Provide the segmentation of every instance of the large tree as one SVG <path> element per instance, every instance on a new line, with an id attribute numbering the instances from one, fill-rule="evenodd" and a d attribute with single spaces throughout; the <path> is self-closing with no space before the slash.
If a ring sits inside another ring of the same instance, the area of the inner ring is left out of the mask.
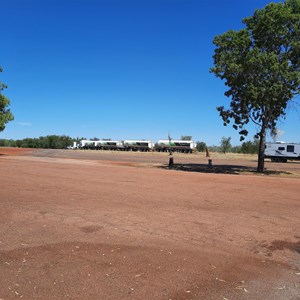
<path id="1" fill-rule="evenodd" d="M 0 132 L 4 130 L 5 128 L 6 123 L 13 120 L 14 118 L 9 108 L 10 102 L 2 93 L 2 91 L 8 87 L 4 84 L 0 82 Z M 3 71 L 1 67 L 0 68 L 0 72 L 2 72 Z"/>
<path id="2" fill-rule="evenodd" d="M 214 38 L 215 49 L 214 56 L 214 67 L 210 69 L 216 76 L 222 79 L 229 88 L 224 94 L 231 99 L 229 109 L 222 106 L 217 108 L 224 122 L 225 126 L 233 121 L 233 127 L 239 131 L 241 142 L 248 133 L 246 126 L 250 121 L 254 122 L 258 127 L 257 137 L 260 139 L 257 172 L 264 172 L 264 153 L 266 132 L 275 128 L 279 119 L 285 117 L 287 105 L 300 91 L 300 0 L 288 0 L 283 3 L 271 3 L 261 10 L 256 10 L 253 16 L 243 19 L 246 28 L 237 31 L 231 30 Z"/>

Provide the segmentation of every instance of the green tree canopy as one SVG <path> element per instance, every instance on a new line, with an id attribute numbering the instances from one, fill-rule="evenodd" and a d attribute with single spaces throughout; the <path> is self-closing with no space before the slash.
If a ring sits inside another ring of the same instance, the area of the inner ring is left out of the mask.
<path id="1" fill-rule="evenodd" d="M 257 135 L 260 140 L 257 171 L 262 172 L 264 168 L 264 148 L 266 131 L 275 128 L 278 121 L 281 117 L 285 117 L 287 105 L 300 90 L 300 0 L 288 0 L 283 3 L 271 3 L 261 10 L 256 10 L 253 16 L 243 19 L 246 28 L 238 31 L 231 30 L 215 37 L 214 42 L 216 47 L 214 55 L 214 66 L 210 71 L 222 79 L 229 88 L 224 94 L 231 98 L 229 110 L 223 106 L 217 108 L 226 126 L 231 120 L 234 122 L 233 127 L 238 130 L 242 141 L 248 133 L 246 126 L 250 121 L 254 122 L 259 128 Z"/>
<path id="2" fill-rule="evenodd" d="M 224 154 L 229 151 L 232 146 L 231 143 L 231 137 L 225 138 L 227 137 L 222 137 L 220 144 L 220 148 L 221 152 L 225 153 Z"/>
<path id="3" fill-rule="evenodd" d="M 202 152 L 204 152 L 205 151 L 207 147 L 206 143 L 202 141 L 198 141 L 197 144 L 197 151 Z"/>
<path id="4" fill-rule="evenodd" d="M 256 154 L 258 151 L 259 145 L 259 141 L 258 139 L 254 139 L 254 141 L 247 141 L 243 142 L 241 146 L 240 147 L 240 151 L 238 152 L 245 154 Z"/>
<path id="5" fill-rule="evenodd" d="M 56 149 L 64 149 L 72 145 L 75 140 L 76 142 L 76 139 L 63 135 L 59 136 L 57 135 L 50 135 L 46 136 L 42 136 L 38 138 L 27 138 L 20 140 L 10 140 L 0 139 L 0 146 L 16 147 L 29 148 L 35 148 Z"/>
<path id="6" fill-rule="evenodd" d="M 7 88 L 7 86 L 1 82 L 0 83 L 0 132 L 4 130 L 5 128 L 6 123 L 13 120 L 14 118 L 9 108 L 10 103 L 9 99 L 5 97 L 2 93 L 3 90 Z M 3 70 L 0 66 L 0 72 L 4 71 Z"/>

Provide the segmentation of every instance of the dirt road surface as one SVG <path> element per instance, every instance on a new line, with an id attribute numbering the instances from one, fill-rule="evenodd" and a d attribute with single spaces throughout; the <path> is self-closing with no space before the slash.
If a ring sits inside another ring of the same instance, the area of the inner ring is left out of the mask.
<path id="1" fill-rule="evenodd" d="M 168 156 L 131 154 L 102 154 L 59 151 L 31 151 L 12 153 L 0 147 L 0 175 L 1 197 L 0 224 L 0 299 L 139 299 L 164 299 L 168 300 L 197 299 L 265 299 L 270 300 L 283 299 L 300 300 L 300 178 L 296 176 L 260 176 L 246 173 L 242 175 L 170 170 L 159 165 Z M 222 165 L 236 165 L 251 168 L 256 164 L 251 160 L 216 160 Z M 288 169 L 294 175 L 299 173 L 300 164 L 276 164 L 280 170 Z M 186 156 L 181 158 L 183 165 L 199 163 L 199 157 Z M 207 158 L 200 158 L 200 165 L 205 162 Z"/>

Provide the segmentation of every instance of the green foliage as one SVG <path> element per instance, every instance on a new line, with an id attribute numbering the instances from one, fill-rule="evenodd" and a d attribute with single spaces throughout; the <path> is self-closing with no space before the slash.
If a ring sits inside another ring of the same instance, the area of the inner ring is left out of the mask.
<path id="1" fill-rule="evenodd" d="M 221 151 L 219 146 L 213 145 L 207 147 L 209 152 L 220 152 Z"/>
<path id="2" fill-rule="evenodd" d="M 259 145 L 259 141 L 260 140 L 256 139 L 253 141 L 249 141 L 243 142 L 240 148 L 239 152 L 245 154 L 256 154 L 258 153 Z"/>
<path id="3" fill-rule="evenodd" d="M 227 137 L 222 137 L 220 144 L 220 151 L 224 153 L 225 154 L 227 152 L 229 152 L 232 146 L 230 140 L 231 142 L 231 137 L 225 138 Z"/>
<path id="4" fill-rule="evenodd" d="M 54 135 L 51 135 L 47 136 L 36 138 L 26 138 L 22 140 L 10 140 L 0 139 L 0 146 L 7 147 L 11 147 L 32 148 L 36 148 L 57 149 L 64 149 L 73 144 L 74 139 L 68 136 L 62 135 L 63 136 Z"/>
<path id="5" fill-rule="evenodd" d="M 252 141 L 246 141 L 244 142 L 240 145 L 233 146 L 229 145 L 227 150 L 226 148 L 226 152 L 236 153 L 249 154 L 256 154 L 258 153 L 259 143 L 259 139 L 255 139 Z M 223 141 L 227 142 L 229 138 L 222 137 L 221 143 L 220 146 L 214 146 L 216 145 L 210 146 L 208 148 L 210 152 L 223 152 L 224 154 L 224 150 L 221 144 L 222 144 L 223 139 L 226 139 Z M 229 141 L 230 144 L 230 140 Z"/>
<path id="6" fill-rule="evenodd" d="M 9 99 L 5 97 L 2 93 L 3 90 L 7 88 L 8 87 L 4 84 L 0 82 L 0 132 L 4 130 L 5 128 L 5 126 L 8 122 L 13 120 L 14 118 L 9 108 L 10 103 Z M 3 70 L 0 66 L 0 74 Z"/>
<path id="7" fill-rule="evenodd" d="M 18 146 L 16 145 L 16 141 L 9 139 L 11 140 L 1 139 L 0 140 L 0 147 L 14 147 Z"/>
<path id="8" fill-rule="evenodd" d="M 202 152 L 204 152 L 206 150 L 207 146 L 205 142 L 201 142 L 199 141 L 198 140 L 197 144 L 196 148 L 197 146 L 197 151 Z"/>
<path id="9" fill-rule="evenodd" d="M 233 146 L 230 148 L 230 152 L 233 153 L 241 153 L 241 146 L 240 145 L 238 146 Z"/>
<path id="10" fill-rule="evenodd" d="M 284 3 L 271 3 L 261 10 L 256 10 L 253 16 L 242 20 L 247 27 L 239 31 L 231 30 L 214 38 L 214 43 L 216 47 L 214 55 L 214 66 L 210 71 L 223 80 L 229 88 L 224 94 L 231 98 L 229 110 L 222 106 L 217 108 L 226 127 L 232 120 L 234 129 L 239 130 L 241 142 L 248 133 L 246 126 L 250 120 L 260 127 L 257 135 L 260 139 L 260 145 L 258 171 L 263 171 L 264 143 L 267 128 L 271 130 L 276 127 L 278 119 L 285 117 L 287 105 L 300 90 L 300 0 L 288 0 Z"/>

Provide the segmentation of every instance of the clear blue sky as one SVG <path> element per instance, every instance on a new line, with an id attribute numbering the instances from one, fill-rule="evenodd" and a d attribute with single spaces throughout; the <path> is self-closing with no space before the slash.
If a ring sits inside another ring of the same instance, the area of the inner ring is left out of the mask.
<path id="1" fill-rule="evenodd" d="M 252 15 L 256 8 L 262 8 L 271 1 L 265 0 L 98 0 L 0 0 L 1 13 L 0 24 L 1 31 L 0 64 L 4 70 L 0 75 L 0 80 L 10 86 L 4 93 L 11 101 L 11 109 L 16 119 L 0 134 L 0 138 L 10 138 L 15 139 L 54 134 L 63 134 L 75 137 L 125 139 L 151 139 L 155 141 L 167 137 L 169 131 L 174 139 L 184 135 L 192 135 L 194 140 L 204 141 L 209 145 L 218 145 L 222 136 L 232 137 L 232 144 L 239 144 L 239 136 L 231 126 L 223 127 L 223 123 L 216 110 L 217 106 L 229 104 L 229 99 L 224 96 L 225 87 L 223 82 L 209 73 L 214 49 L 212 42 L 214 36 L 231 29 L 239 29 L 243 28 L 242 18 Z M 300 142 L 300 112 L 291 107 L 288 111 L 287 119 L 278 126 L 285 132 L 281 140 Z M 248 138 L 252 140 L 255 130 L 253 126 Z"/>

